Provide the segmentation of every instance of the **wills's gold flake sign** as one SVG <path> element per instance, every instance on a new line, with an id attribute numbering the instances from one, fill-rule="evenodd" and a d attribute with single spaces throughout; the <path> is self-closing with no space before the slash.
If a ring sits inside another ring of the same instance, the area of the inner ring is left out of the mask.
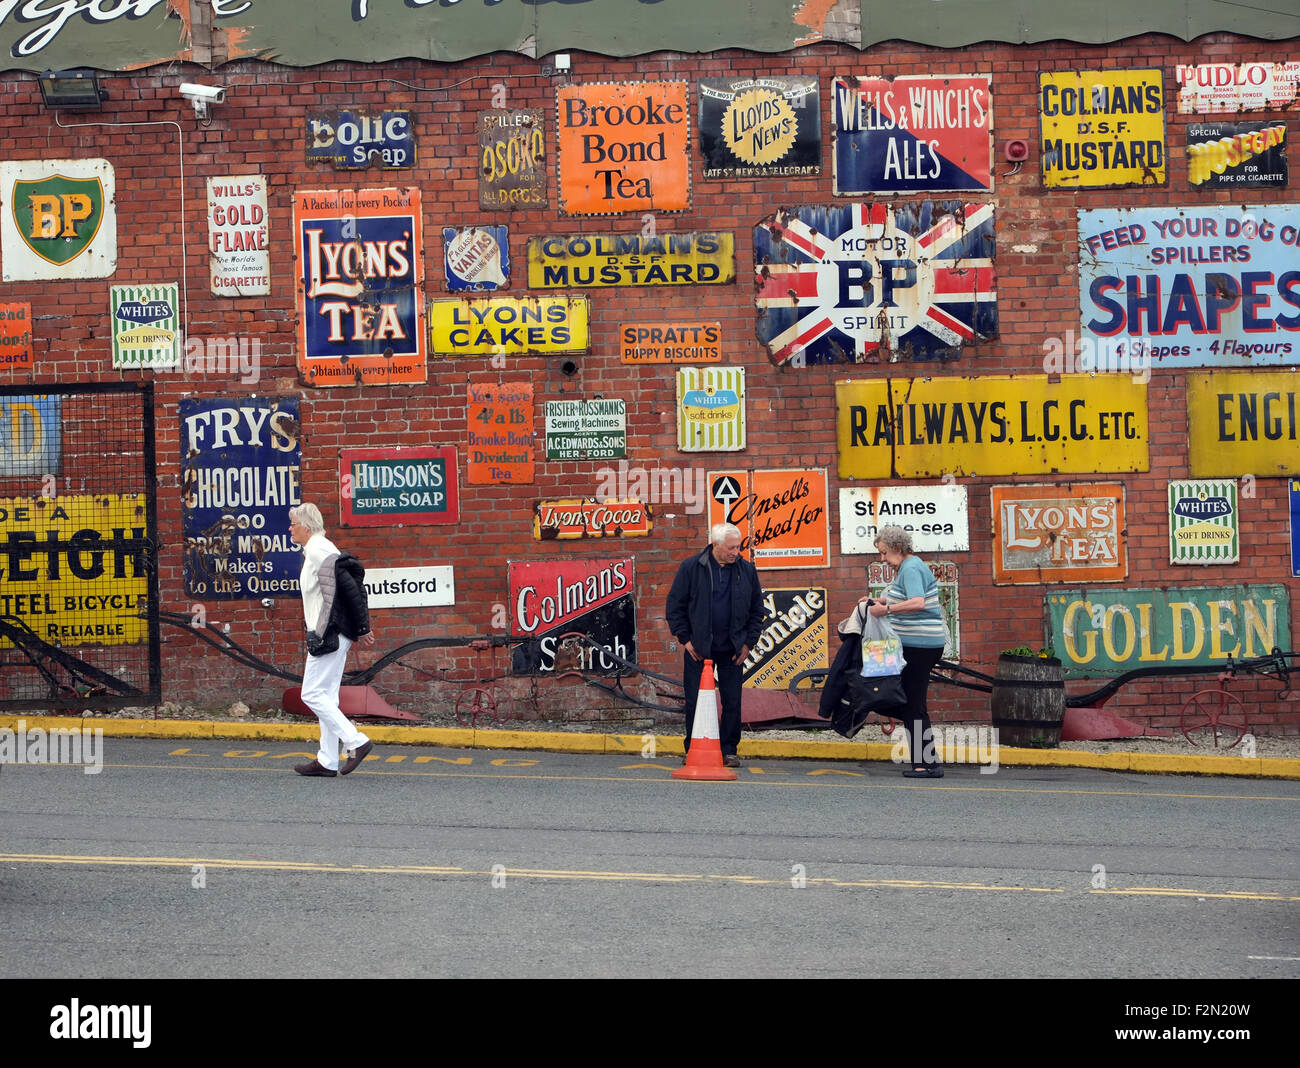
<path id="1" fill-rule="evenodd" d="M 1133 382 L 1130 375 L 1093 376 L 1073 374 L 1051 383 L 1046 375 L 992 376 L 928 379 L 859 379 L 836 382 L 839 474 L 842 478 L 899 478 L 1080 472 L 1147 471 L 1149 434 L 1146 385 Z"/>

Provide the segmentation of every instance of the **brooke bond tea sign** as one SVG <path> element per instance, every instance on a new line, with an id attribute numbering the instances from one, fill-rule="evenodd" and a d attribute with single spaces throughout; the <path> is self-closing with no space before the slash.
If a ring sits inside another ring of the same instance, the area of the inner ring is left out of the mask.
<path id="1" fill-rule="evenodd" d="M 880 203 L 809 207 L 777 212 L 754 228 L 757 335 L 777 365 L 877 362 L 893 358 L 940 359 L 957 357 L 964 346 L 997 335 L 997 300 L 993 262 L 994 246 L 993 205 L 942 200 L 892 205 Z"/>
<path id="2" fill-rule="evenodd" d="M 992 486 L 991 490 L 994 583 L 1021 584 L 1069 581 L 1119 581 L 1127 577 L 1126 527 L 1123 485 L 1117 484 Z"/>
<path id="3" fill-rule="evenodd" d="M 650 508 L 639 500 L 610 498 L 602 500 L 591 498 L 567 498 L 554 500 L 540 500 L 535 504 L 534 536 L 537 540 L 648 536 L 651 529 Z"/>
<path id="4" fill-rule="evenodd" d="M 117 263 L 117 236 L 114 169 L 105 159 L 8 162 L 0 163 L 0 245 L 4 282 L 109 277 L 115 272 Z"/>
<path id="5" fill-rule="evenodd" d="M 824 468 L 811 469 L 710 471 L 707 476 L 709 488 L 708 524 L 729 522 L 741 529 L 742 549 L 758 569 L 770 569 L 824 567 L 830 563 L 827 474 Z"/>
<path id="6" fill-rule="evenodd" d="M 480 207 L 491 210 L 513 210 L 548 207 L 546 142 L 541 108 L 479 112 L 478 141 L 480 155 L 479 184 Z"/>
<path id="7" fill-rule="evenodd" d="M 627 661 L 636 661 L 634 561 L 631 557 L 606 559 L 591 558 L 509 561 L 509 601 L 511 608 L 511 635 L 528 638 L 512 652 L 512 673 L 519 675 L 539 675 L 568 670 L 599 674 L 617 674 L 627 670 L 604 654 L 609 652 Z M 594 639 L 596 646 L 581 640 L 561 638 L 572 631 Z"/>
<path id="8" fill-rule="evenodd" d="M 989 75 L 925 75 L 921 76 L 835 78 L 833 82 L 834 195 L 850 196 L 886 192 L 901 192 L 991 190 L 992 106 Z"/>
<path id="9" fill-rule="evenodd" d="M 426 381 L 426 341 L 424 324 L 421 192 L 416 187 L 302 192 L 294 193 L 294 218 L 299 290 L 299 369 L 304 382 L 315 387 Z"/>
<path id="10" fill-rule="evenodd" d="M 240 175 L 226 178 L 208 178 L 207 183 L 208 228 L 211 290 L 216 296 L 235 297 L 265 295 L 270 292 L 269 261 L 269 226 L 266 178 L 262 175 Z"/>
<path id="11" fill-rule="evenodd" d="M 470 484 L 517 484 L 534 482 L 534 448 L 533 385 L 531 381 L 469 384 L 467 410 L 468 433 L 467 476 Z"/>
<path id="12" fill-rule="evenodd" d="M 702 79 L 698 84 L 699 110 L 699 146 L 704 157 L 703 174 L 704 179 L 767 177 L 814 177 L 820 174 L 821 136 L 818 78 L 765 76 L 758 78 L 726 79 Z"/>
<path id="13" fill-rule="evenodd" d="M 455 523 L 459 517 L 457 454 L 454 446 L 420 446 L 379 449 L 346 449 L 340 451 L 340 512 L 343 526 L 363 526 L 425 525 Z"/>
<path id="14" fill-rule="evenodd" d="M 683 211 L 689 208 L 691 167 L 688 92 L 686 82 L 647 82 L 643 83 L 591 83 L 561 87 L 557 90 L 558 128 L 558 185 L 561 212 L 571 215 L 613 214 L 622 212 Z"/>

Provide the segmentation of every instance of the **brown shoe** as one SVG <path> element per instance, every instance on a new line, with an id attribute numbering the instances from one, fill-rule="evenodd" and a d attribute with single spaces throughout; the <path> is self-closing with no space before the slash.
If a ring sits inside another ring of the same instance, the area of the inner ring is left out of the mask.
<path id="1" fill-rule="evenodd" d="M 317 760 L 313 760 L 307 764 L 295 765 L 294 770 L 300 775 L 306 776 L 329 777 L 334 777 L 338 774 L 336 771 L 323 767 Z"/>
<path id="2" fill-rule="evenodd" d="M 348 775 L 358 767 L 374 747 L 373 741 L 368 740 L 351 753 L 342 765 L 339 772 L 343 775 Z"/>
<path id="3" fill-rule="evenodd" d="M 741 758 L 736 754 L 726 754 L 723 758 L 723 766 L 729 768 L 737 768 L 741 766 Z"/>

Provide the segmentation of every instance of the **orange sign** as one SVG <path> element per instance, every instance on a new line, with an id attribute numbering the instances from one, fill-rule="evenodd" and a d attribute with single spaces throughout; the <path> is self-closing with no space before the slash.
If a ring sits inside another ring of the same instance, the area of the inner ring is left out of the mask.
<path id="1" fill-rule="evenodd" d="M 0 368 L 27 368 L 32 366 L 32 320 L 29 302 L 0 304 Z"/>
<path id="2" fill-rule="evenodd" d="M 779 569 L 825 567 L 829 565 L 828 486 L 826 468 L 747 471 L 717 471 L 708 473 L 709 499 L 709 525 L 728 521 L 741 529 L 742 549 L 758 569 Z"/>
<path id="3" fill-rule="evenodd" d="M 648 211 L 685 211 L 690 205 L 690 129 L 687 82 L 647 82 L 643 83 L 596 83 L 561 87 L 557 90 L 558 178 L 561 211 L 571 215 L 595 215 Z"/>
<path id="4" fill-rule="evenodd" d="M 1121 581 L 1127 577 L 1127 554 L 1124 486 L 1119 483 L 993 486 L 991 492 L 993 528 L 993 571 L 995 584 L 1029 584 L 1078 581 L 1101 582 Z"/>
<path id="5" fill-rule="evenodd" d="M 652 324 L 640 323 L 622 325 L 620 336 L 621 361 L 626 364 L 675 363 L 707 363 L 721 361 L 720 321 L 706 322 L 675 322 Z"/>
<path id="6" fill-rule="evenodd" d="M 533 386 L 531 382 L 469 384 L 467 413 L 468 421 L 467 480 L 471 485 L 532 483 L 534 479 L 534 449 Z"/>

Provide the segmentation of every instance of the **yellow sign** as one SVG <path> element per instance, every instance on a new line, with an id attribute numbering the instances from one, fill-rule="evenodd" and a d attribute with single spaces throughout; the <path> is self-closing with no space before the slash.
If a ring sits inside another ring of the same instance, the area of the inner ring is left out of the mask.
<path id="1" fill-rule="evenodd" d="M 1059 384 L 1039 375 L 909 379 L 861 379 L 836 382 L 839 474 L 842 478 L 897 478 L 1085 472 L 1147 471 L 1149 465 L 1147 387 L 1126 375 L 1062 375 Z"/>
<path id="2" fill-rule="evenodd" d="M 1159 69 L 1047 72 L 1039 75 L 1041 150 L 1044 185 L 1049 188 L 1091 188 L 1136 185 L 1162 185 L 1166 183 L 1166 133 L 1164 107 L 1163 72 Z"/>
<path id="3" fill-rule="evenodd" d="M 1193 477 L 1239 477 L 1248 473 L 1260 477 L 1300 474 L 1300 447 L 1297 437 L 1300 379 L 1293 371 L 1230 371 L 1190 375 L 1187 381 L 1187 402 L 1189 433 L 1189 461 Z"/>
<path id="4" fill-rule="evenodd" d="M 448 358 L 502 354 L 584 352 L 589 348 L 589 303 L 586 297 L 500 297 L 433 300 L 429 306 L 430 358 Z"/>
<path id="5" fill-rule="evenodd" d="M 141 615 L 147 606 L 148 580 L 143 550 L 147 531 L 144 495 L 108 495 L 42 498 L 0 498 L 0 615 L 15 617 L 47 643 L 59 646 L 135 644 L 147 640 L 147 625 Z M 8 640 L 0 640 L 0 647 L 12 647 Z"/>
<path id="6" fill-rule="evenodd" d="M 536 289 L 573 287 L 726 284 L 735 280 L 734 232 L 701 232 L 665 234 L 647 237 L 639 233 L 534 237 L 528 245 L 528 287 Z"/>

